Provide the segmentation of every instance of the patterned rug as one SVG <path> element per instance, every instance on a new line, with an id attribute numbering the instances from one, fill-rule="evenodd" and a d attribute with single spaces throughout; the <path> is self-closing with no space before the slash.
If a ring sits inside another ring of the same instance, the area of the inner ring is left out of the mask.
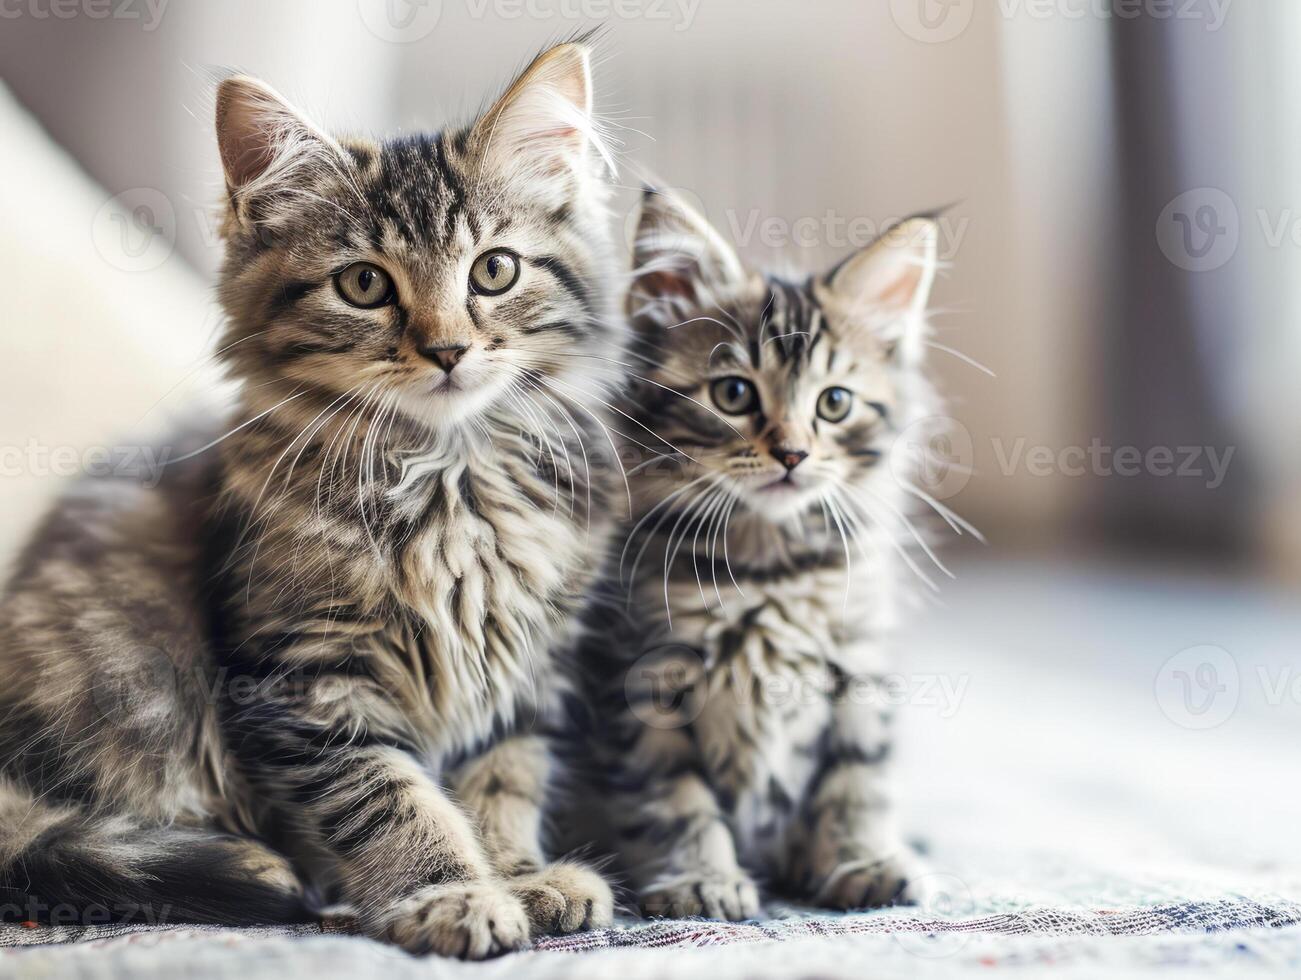
<path id="1" fill-rule="evenodd" d="M 924 908 L 835 915 L 772 906 L 763 921 L 739 923 L 622 919 L 614 929 L 541 941 L 535 949 L 479 964 L 415 957 L 352 934 L 345 919 L 293 930 L 172 927 L 0 927 L 0 978 L 283 980 L 367 977 L 538 980 L 763 980 L 987 977 L 992 969 L 1020 977 L 1164 977 L 1181 970 L 1197 977 L 1301 976 L 1301 794 L 1296 789 L 1296 733 L 1301 730 L 1301 701 L 1276 701 L 1256 678 L 1294 669 L 1301 606 L 1289 598 L 1120 578 L 992 566 L 960 580 L 945 616 L 929 618 L 907 646 L 916 676 L 952 678 L 963 699 L 949 706 L 921 698 L 899 711 L 902 824 L 929 842 L 941 898 Z M 1180 645 L 1211 640 L 1239 653 L 1242 691 L 1231 718 L 1213 729 L 1192 728 L 1159 697 L 1163 665 Z"/>
<path id="2" fill-rule="evenodd" d="M 775 976 L 862 977 L 869 966 L 872 976 L 936 976 L 992 968 L 1052 968 L 1057 975 L 1106 969 L 1110 975 L 1142 974 L 1174 967 L 1196 967 L 1201 976 L 1301 972 L 1301 903 L 1237 898 L 1131 908 L 1085 909 L 1035 908 L 977 916 L 939 917 L 898 910 L 839 915 L 814 914 L 795 909 L 776 909 L 774 918 L 742 924 L 693 920 L 625 921 L 614 928 L 540 941 L 533 950 L 483 964 L 461 964 L 430 958 L 419 960 L 352 934 L 351 924 L 343 918 L 295 928 L 229 929 L 181 926 L 0 926 L 0 976 L 116 978 L 192 976 L 241 978 L 301 976 L 315 979 L 372 974 L 397 977 L 504 976 L 527 978 L 706 976 L 712 978 Z"/>

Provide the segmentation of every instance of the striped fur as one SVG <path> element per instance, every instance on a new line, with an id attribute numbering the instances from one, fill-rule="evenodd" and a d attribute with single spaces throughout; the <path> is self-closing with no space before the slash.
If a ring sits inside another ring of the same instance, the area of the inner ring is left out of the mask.
<path id="1" fill-rule="evenodd" d="M 217 93 L 218 135 L 229 191 L 220 297 L 230 317 L 221 355 L 242 388 L 237 411 L 154 490 L 87 484 L 72 493 L 29 548 L 0 611 L 0 689 L 4 696 L 1 884 L 45 904 L 167 904 L 158 914 L 233 923 L 304 915 L 303 890 L 354 904 L 366 929 L 411 950 L 477 958 L 522 945 L 532 932 L 580 929 L 609 920 L 611 892 L 596 874 L 573 862 L 547 864 L 541 840 L 553 761 L 547 739 L 568 693 L 575 613 L 606 537 L 615 476 L 601 414 L 623 343 L 584 47 L 568 43 L 542 54 L 474 126 L 377 142 L 326 136 L 259 81 L 232 77 Z M 393 301 L 367 309 L 350 303 L 339 273 L 363 261 L 389 276 Z M 498 296 L 470 288 L 476 258 L 503 247 L 518 255 L 519 281 Z M 126 696 L 114 715 L 99 701 L 106 678 Z M 460 358 L 449 372 L 440 355 L 455 347 Z M 159 688 L 141 682 L 154 669 L 166 676 Z"/>
<path id="2" fill-rule="evenodd" d="M 916 861 L 893 824 L 885 773 L 890 747 L 888 712 L 872 694 L 888 667 L 881 640 L 894 612 L 910 462 L 895 438 L 898 431 L 933 413 L 937 400 L 918 368 L 923 309 L 935 269 L 934 226 L 926 220 L 911 221 L 824 277 L 797 283 L 749 272 L 706 222 L 669 195 L 648 191 L 643 203 L 631 304 L 642 380 L 634 384 L 627 404 L 642 440 L 663 450 L 639 466 L 633 518 L 593 614 L 595 631 L 584 657 L 592 713 L 586 743 L 597 819 L 587 830 L 613 853 L 646 913 L 739 919 L 757 914 L 761 884 L 841 909 L 915 898 L 923 886 Z M 740 378 L 754 386 L 756 401 L 742 413 L 727 414 L 711 393 L 723 378 Z M 839 422 L 818 416 L 819 395 L 838 385 L 853 393 L 852 409 Z"/>

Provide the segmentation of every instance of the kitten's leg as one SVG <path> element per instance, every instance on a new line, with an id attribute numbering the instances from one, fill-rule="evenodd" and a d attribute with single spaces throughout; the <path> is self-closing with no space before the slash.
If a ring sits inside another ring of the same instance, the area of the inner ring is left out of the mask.
<path id="1" fill-rule="evenodd" d="M 732 833 L 716 795 L 691 763 L 698 751 L 687 731 L 656 729 L 635 724 L 629 752 L 613 755 L 606 761 L 614 776 L 606 805 L 617 836 L 616 845 L 623 867 L 631 874 L 644 914 L 671 917 L 702 915 L 715 919 L 740 920 L 759 915 L 758 889 L 739 864 Z"/>
<path id="2" fill-rule="evenodd" d="M 797 892 L 819 906 L 841 909 L 915 903 L 924 900 L 926 866 L 908 845 L 896 825 L 892 809 L 887 762 L 891 746 L 887 729 L 888 717 L 879 708 L 843 702 L 836 707 L 821 762 L 803 805 L 801 819 L 792 827 L 788 879 Z"/>
<path id="3" fill-rule="evenodd" d="M 598 874 L 574 860 L 546 863 L 541 843 L 543 814 L 551 777 L 552 757 L 543 738 L 532 735 L 518 735 L 505 739 L 452 773 L 451 781 L 458 796 L 476 816 L 488 859 L 498 873 L 509 878 L 509 887 L 527 908 L 533 936 L 609 926 L 613 916 L 613 898 L 609 887 Z"/>
<path id="4" fill-rule="evenodd" d="M 366 931 L 418 953 L 430 952 L 477 959 L 524 946 L 529 936 L 526 910 L 495 873 L 469 817 L 433 780 L 404 724 L 402 713 L 373 682 L 316 668 L 303 696 L 264 700 L 233 712 L 234 743 L 254 785 L 279 803 L 283 815 L 330 862 L 344 899 L 353 904 Z"/>

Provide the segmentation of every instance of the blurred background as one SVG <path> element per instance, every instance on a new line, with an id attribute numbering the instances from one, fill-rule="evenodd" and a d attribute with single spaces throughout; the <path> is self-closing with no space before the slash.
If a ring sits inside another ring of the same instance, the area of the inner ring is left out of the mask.
<path id="1" fill-rule="evenodd" d="M 961 424 L 927 479 L 934 493 L 985 531 L 987 546 L 948 545 L 958 579 L 907 634 L 915 670 L 971 683 L 962 709 L 921 730 L 911 751 L 973 793 L 999 779 L 994 762 L 1031 766 L 987 803 L 992 825 L 1024 828 L 1029 813 L 1043 838 L 1096 841 L 1115 859 L 1123 838 L 1146 857 L 1183 849 L 1243 874 L 1245 840 L 1266 864 L 1279 851 L 1262 820 L 1294 832 L 1301 803 L 1271 775 L 1293 766 L 1301 683 L 1293 674 L 1301 621 L 1301 199 L 1301 5 L 1289 0 L 321 0 L 0 0 L 0 69 L 13 101 L 0 112 L 0 254 L 8 287 L 0 306 L 0 418 L 6 547 L 10 547 L 86 446 L 110 446 L 187 386 L 217 330 L 210 286 L 219 255 L 211 214 L 223 191 L 211 126 L 210 69 L 232 67 L 263 76 L 331 129 L 383 133 L 468 119 L 543 43 L 599 25 L 598 104 L 624 143 L 615 221 L 625 226 L 633 190 L 647 174 L 686 190 L 748 257 L 796 270 L 822 270 L 901 216 L 944 207 L 931 362 Z M 1163 814 L 1161 834 L 1117 831 L 1134 813 Z M 1098 798 L 1124 799 L 1129 815 L 1098 816 Z M 40 451 L 72 446 L 61 468 Z M 965 827 L 932 825 L 941 838 Z"/>
<path id="2" fill-rule="evenodd" d="M 68 248 L 93 240 L 123 294 L 157 294 L 155 280 L 210 279 L 220 255 L 211 213 L 222 191 L 210 120 L 210 70 L 230 66 L 266 77 L 329 128 L 383 133 L 467 119 L 540 44 L 591 26 L 604 26 L 597 69 L 602 109 L 625 143 L 621 182 L 634 186 L 649 173 L 694 195 L 721 229 L 753 258 L 798 270 L 822 269 L 902 215 L 943 207 L 944 275 L 936 291 L 936 341 L 985 367 L 938 348 L 932 360 L 968 436 L 948 451 L 976 470 L 969 482 L 947 475 L 942 492 L 1003 547 L 1126 551 L 1149 558 L 1198 558 L 1281 577 L 1301 578 L 1301 401 L 1293 376 L 1300 367 L 1301 151 L 1301 76 L 1292 53 L 1301 35 L 1301 9 L 1286 0 L 1121 0 L 882 0 L 370 0 L 197 3 L 187 0 L 8 0 L 0 13 L 0 69 L 13 97 L 104 193 L 83 213 L 62 209 L 10 168 L 4 192 Z M 108 417 L 122 387 L 102 372 L 87 386 L 76 375 L 22 370 L 24 351 L 53 342 L 48 327 L 10 321 L 0 341 L 21 384 L 38 384 L 43 399 Z M 174 318 L 166 344 L 208 341 L 215 319 L 204 313 Z M 3 134 L 9 168 L 24 166 L 12 133 Z"/>

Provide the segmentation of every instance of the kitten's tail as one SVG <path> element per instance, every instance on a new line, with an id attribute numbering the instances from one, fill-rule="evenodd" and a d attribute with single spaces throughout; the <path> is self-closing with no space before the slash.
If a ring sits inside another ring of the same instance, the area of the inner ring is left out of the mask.
<path id="1" fill-rule="evenodd" d="M 24 811 L 12 805 L 17 800 L 0 786 L 0 920 L 82 925 L 127 921 L 153 924 L 192 923 L 231 925 L 280 924 L 311 921 L 298 881 L 284 858 L 253 839 L 200 828 L 143 826 L 128 818 L 99 815 L 33 801 Z"/>

